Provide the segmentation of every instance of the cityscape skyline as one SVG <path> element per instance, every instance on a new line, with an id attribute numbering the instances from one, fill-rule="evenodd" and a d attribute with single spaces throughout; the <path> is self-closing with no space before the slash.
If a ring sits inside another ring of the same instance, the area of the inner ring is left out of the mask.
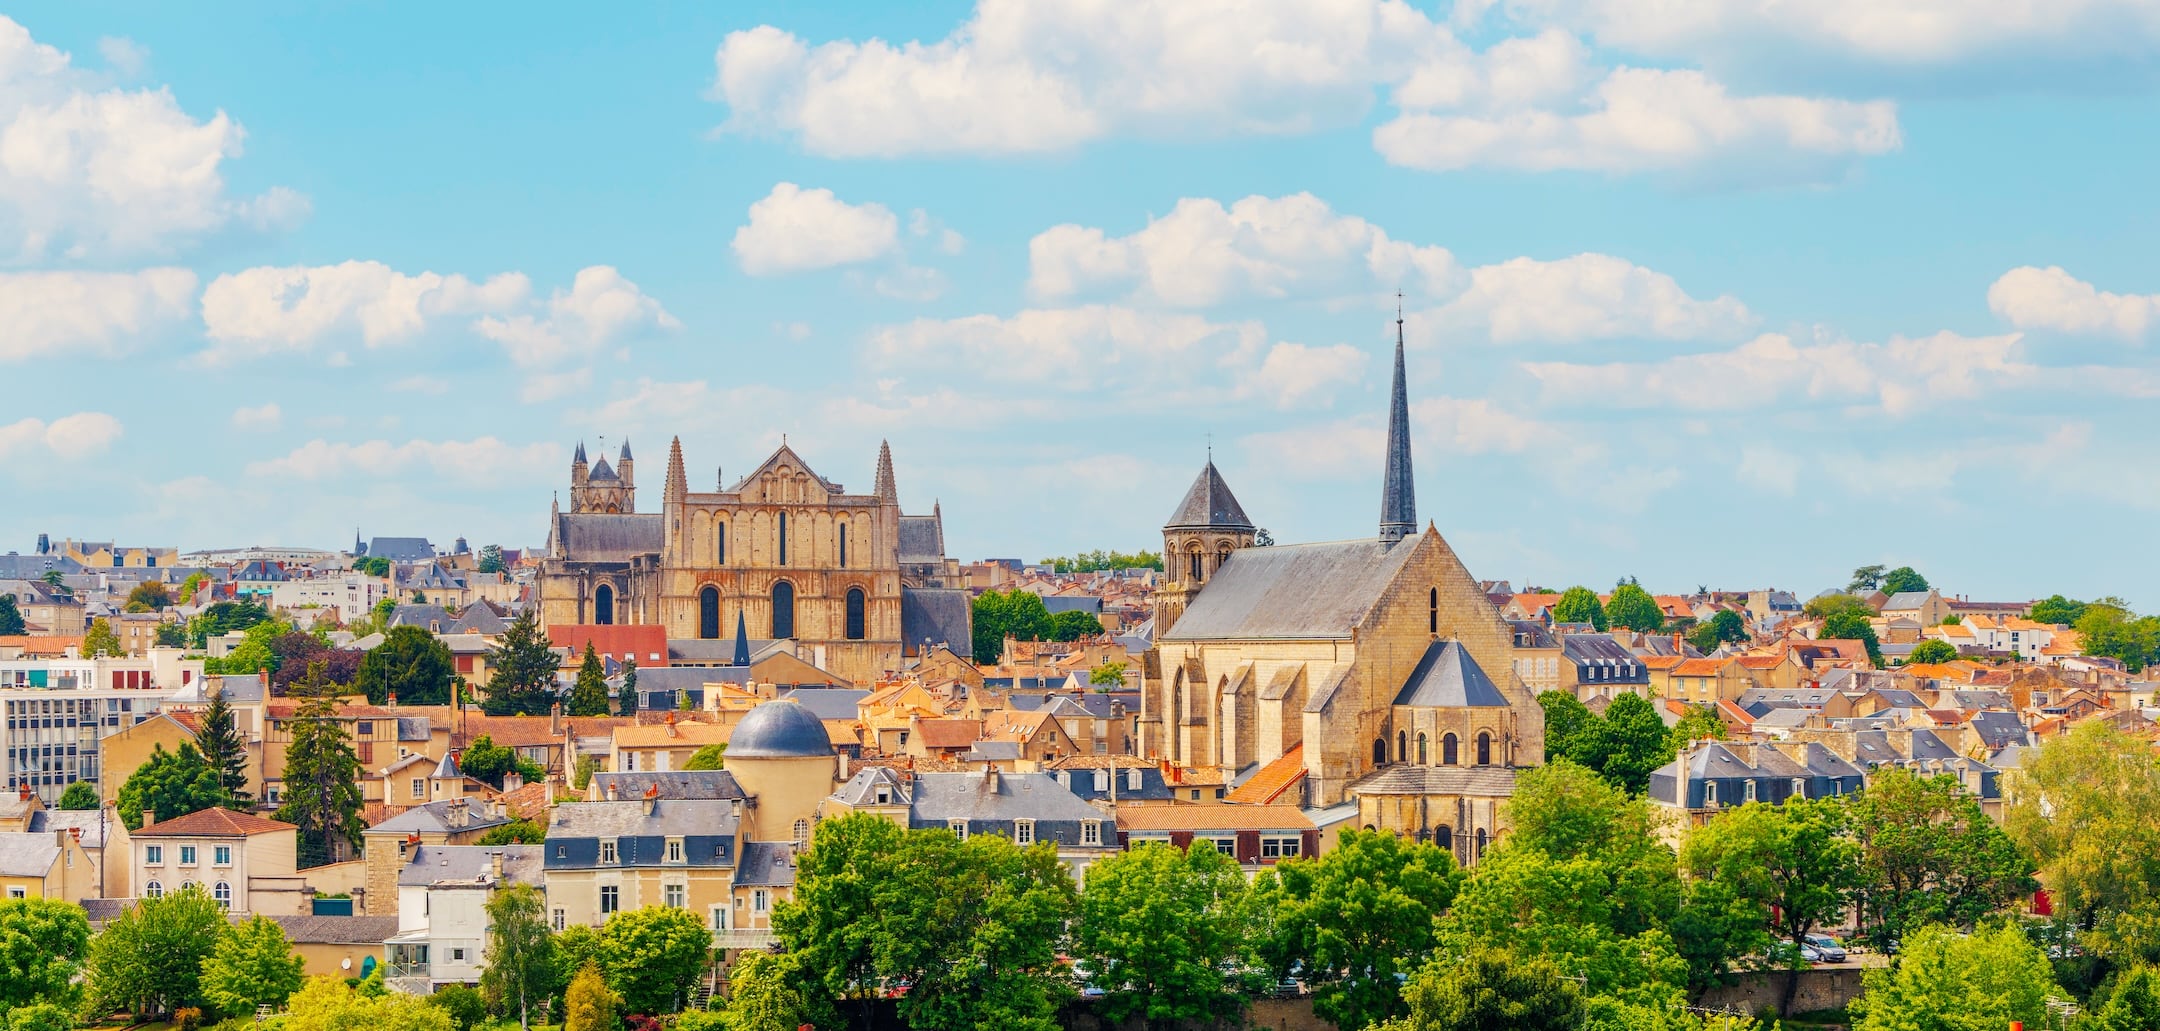
<path id="1" fill-rule="evenodd" d="M 1168 7 L 1101 20 L 1022 3 L 801 11 L 778 5 L 503 21 L 481 11 L 446 11 L 422 32 L 370 10 L 283 12 L 218 27 L 167 9 L 24 3 L 0 27 L 0 132 L 16 147 L 0 178 L 0 367 L 26 390 L 0 419 L 0 551 L 29 551 L 37 533 L 203 548 L 262 543 L 341 548 L 352 531 L 537 547 L 576 442 L 630 440 L 650 456 L 679 433 L 694 482 L 755 465 L 786 436 L 819 473 L 860 488 L 886 438 L 911 509 L 942 501 L 952 553 L 964 559 L 1145 548 L 1209 451 L 1256 521 L 1285 543 L 1365 536 L 1376 517 L 1396 291 L 1404 292 L 1418 497 L 1476 576 L 1525 584 L 1832 588 L 1859 564 L 1915 565 L 1947 591 L 1971 596 L 2140 595 L 2160 561 L 2128 548 L 2160 502 L 2134 451 L 2151 434 L 2160 276 L 2146 243 L 2160 227 L 2145 186 L 2160 170 L 2149 23 L 2094 7 L 1904 40 L 1818 26 L 1604 19 L 1605 4 L 1429 5 L 1348 3 L 1319 26 L 1291 7 L 1255 9 L 1221 51 L 1193 46 Z M 1250 55 L 1298 42 L 1296 73 Z"/>

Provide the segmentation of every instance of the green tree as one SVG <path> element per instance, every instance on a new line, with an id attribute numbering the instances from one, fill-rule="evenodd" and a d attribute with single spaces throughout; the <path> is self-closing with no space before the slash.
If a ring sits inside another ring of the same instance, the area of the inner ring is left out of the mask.
<path id="1" fill-rule="evenodd" d="M 81 654 L 86 658 L 105 656 L 119 657 L 126 654 L 125 650 L 112 627 L 110 621 L 102 617 L 93 620 L 85 634 L 81 647 Z"/>
<path id="2" fill-rule="evenodd" d="M 27 630 L 26 623 L 20 612 L 16 595 L 10 593 L 0 594 L 0 636 L 19 636 L 25 634 Z"/>
<path id="3" fill-rule="evenodd" d="M 200 714 L 200 729 L 196 737 L 203 760 L 216 773 L 220 788 L 231 798 L 240 799 L 246 794 L 248 752 L 246 744 L 237 727 L 233 711 L 222 689 L 211 691 L 210 700 Z"/>
<path id="4" fill-rule="evenodd" d="M 775 933 L 790 955 L 800 957 L 800 974 L 817 984 L 817 998 L 854 1003 L 867 1024 L 874 1005 L 873 991 L 880 973 L 879 950 L 892 931 L 887 927 L 901 927 L 910 917 L 914 900 L 895 897 L 891 889 L 898 883 L 896 861 L 906 831 L 891 821 L 870 814 L 854 814 L 817 823 L 810 849 L 798 859 L 794 898 L 780 902 L 771 920 Z"/>
<path id="5" fill-rule="evenodd" d="M 898 1004 L 899 1015 L 907 1026 L 925 1031 L 964 1031 L 991 1027 L 1046 1031 L 1057 1029 L 1056 1013 L 1072 990 L 1058 963 L 1058 949 L 1076 909 L 1076 888 L 1050 843 L 1021 848 L 1002 835 L 974 835 L 963 841 L 944 828 L 910 831 L 903 840 L 897 864 L 902 897 L 935 901 L 887 927 L 887 973 L 906 979 L 913 986 Z"/>
<path id="6" fill-rule="evenodd" d="M 476 571 L 483 574 L 500 574 L 506 572 L 506 567 L 502 548 L 496 544 L 488 544 L 479 549 L 476 565 Z"/>
<path id="7" fill-rule="evenodd" d="M 809 987 L 817 982 L 803 971 L 801 958 L 797 953 L 744 952 L 730 972 L 730 996 L 723 1018 L 726 1031 L 794 1031 L 803 1025 L 830 1026 L 830 1010 Z"/>
<path id="8" fill-rule="evenodd" d="M 2072 600 L 2057 594 L 2033 604 L 2029 616 L 2033 621 L 2056 626 L 2074 626 L 2084 613 L 2087 607 L 2085 603 Z"/>
<path id="9" fill-rule="evenodd" d="M 1186 850 L 1161 842 L 1145 844 L 1091 864 L 1087 869 L 1073 948 L 1108 994 L 1099 1010 L 1105 1020 L 1121 1025 L 1137 1016 L 1153 1028 L 1202 1023 L 1233 1016 L 1240 998 L 1231 991 L 1224 971 L 1242 950 L 1246 930 L 1242 903 L 1246 882 L 1237 863 L 1207 842 Z"/>
<path id="10" fill-rule="evenodd" d="M 190 885 L 159 897 L 141 899 L 108 921 L 91 943 L 88 956 L 86 987 L 93 1012 L 101 1014 L 124 1009 L 139 1019 L 169 1015 L 181 1008 L 203 1006 L 202 966 L 229 931 L 224 909 L 199 885 Z"/>
<path id="11" fill-rule="evenodd" d="M 2090 931 L 2085 941 L 2092 950 L 2121 962 L 2160 957 L 2160 849 L 2160 765 L 2155 762 L 2149 742 L 2117 730 L 2103 721 L 2091 720 L 2046 743 L 2024 765 L 2023 775 L 2011 783 L 2003 827 L 2033 858 L 2062 918 Z"/>
<path id="12" fill-rule="evenodd" d="M 372 704 L 383 705 L 392 694 L 405 705 L 444 705 L 450 702 L 449 687 L 455 672 L 453 659 L 447 647 L 426 630 L 416 626 L 406 625 L 390 628 L 382 643 L 368 651 L 360 666 L 357 686 Z"/>
<path id="13" fill-rule="evenodd" d="M 1015 589 L 1007 592 L 987 591 L 972 602 L 974 656 L 978 663 L 996 663 L 1002 655 L 1003 641 L 1008 635 L 1017 640 L 1038 641 L 1051 639 L 1054 631 L 1053 620 L 1040 597 L 1030 592 Z"/>
<path id="14" fill-rule="evenodd" d="M 1941 639 L 1928 639 L 1917 644 L 1908 654 L 1906 664 L 1936 664 L 1956 661 L 1959 656 L 1956 647 Z"/>
<path id="15" fill-rule="evenodd" d="M 545 826 L 530 819 L 516 819 L 489 829 L 473 843 L 486 847 L 516 844 L 539 844 L 545 842 Z"/>
<path id="16" fill-rule="evenodd" d="M 1881 653 L 1875 632 L 1867 616 L 1861 613 L 1849 611 L 1843 611 L 1832 614 L 1824 622 L 1819 635 L 1824 640 L 1856 640 L 1862 642 L 1871 661 L 1879 666 L 1881 662 Z"/>
<path id="17" fill-rule="evenodd" d="M 578 791 L 585 791 L 589 785 L 592 775 L 598 771 L 598 760 L 591 756 L 580 756 L 575 764 L 572 775 L 572 787 Z"/>
<path id="18" fill-rule="evenodd" d="M 365 557 L 354 560 L 354 570 L 368 576 L 380 578 L 389 576 L 391 569 L 391 563 L 387 558 L 379 557 Z"/>
<path id="19" fill-rule="evenodd" d="M 1507 950 L 1480 948 L 1463 957 L 1443 956 L 1428 963 L 1402 988 L 1408 1014 L 1376 1025 L 1376 1031 L 1574 1031 L 1584 1025 L 1586 1014 L 1580 990 L 1549 960 L 1541 957 L 1519 958 Z"/>
<path id="20" fill-rule="evenodd" d="M 2014 926 L 2003 925 L 1962 936 L 1935 926 L 1919 928 L 1902 942 L 1900 959 L 1895 967 L 1869 969 L 1863 974 L 1864 994 L 1850 1005 L 1855 1031 L 1995 1031 L 2019 1020 L 2034 1029 L 2049 1026 L 2049 1001 L 2064 999 L 2047 956 Z"/>
<path id="21" fill-rule="evenodd" d="M 611 990 L 597 965 L 588 961 L 573 978 L 567 987 L 564 1031 L 618 1031 L 617 1014 L 624 1001 L 618 994 Z"/>
<path id="22" fill-rule="evenodd" d="M 1664 628 L 1664 613 L 1650 594 L 1631 578 L 1617 584 L 1604 607 L 1609 625 L 1643 632 L 1658 632 Z"/>
<path id="23" fill-rule="evenodd" d="M 566 714 L 573 716 L 604 716 L 608 714 L 609 700 L 603 667 L 592 644 L 588 642 L 566 708 Z"/>
<path id="24" fill-rule="evenodd" d="M 42 1002 L 0 1011 L 0 1029 L 7 1031 L 74 1031 L 77 1024 L 75 1017 L 69 1010 L 59 1005 Z"/>
<path id="25" fill-rule="evenodd" d="M 634 717 L 638 710 L 637 667 L 635 657 L 631 656 L 625 658 L 621 684 L 618 690 L 618 715 L 626 717 Z"/>
<path id="26" fill-rule="evenodd" d="M 1608 616 L 1596 594 L 1588 588 L 1578 585 L 1567 589 L 1552 609 L 1553 619 L 1556 623 L 1589 624 L 1599 631 L 1608 630 Z"/>
<path id="27" fill-rule="evenodd" d="M 1701 705 L 1689 705 L 1681 718 L 1668 733 L 1666 751 L 1670 756 L 1677 756 L 1681 749 L 1692 742 L 1702 740 L 1725 740 L 1728 736 L 1728 728 L 1713 708 Z"/>
<path id="28" fill-rule="evenodd" d="M 84 910 L 77 904 L 56 899 L 0 899 L 0 1013 L 43 1001 L 72 1008 L 77 993 L 73 978 L 82 970 L 89 950 L 90 930 Z"/>
<path id="29" fill-rule="evenodd" d="M 1694 628 L 1688 635 L 1688 640 L 1697 650 L 1707 654 L 1716 650 L 1721 644 L 1745 642 L 1749 637 L 1745 621 L 1738 612 L 1728 609 L 1720 609 L 1710 619 Z"/>
<path id="30" fill-rule="evenodd" d="M 1926 592 L 1931 588 L 1927 579 L 1910 566 L 1900 566 L 1884 574 L 1880 589 L 1886 594 L 1892 595 L 1911 592 Z"/>
<path id="31" fill-rule="evenodd" d="M 192 743 L 182 742 L 176 752 L 166 752 L 161 744 L 154 744 L 152 753 L 123 783 L 117 796 L 117 812 L 130 832 L 141 830 L 147 816 L 150 822 L 162 822 L 205 809 L 232 806 L 233 800 L 220 784 L 217 771 L 210 766 Z"/>
<path id="32" fill-rule="evenodd" d="M 66 584 L 65 575 L 57 568 L 45 570 L 41 578 L 55 593 L 72 596 L 73 590 Z"/>
<path id="33" fill-rule="evenodd" d="M 1139 569 L 1163 570 L 1162 558 L 1159 553 L 1143 551 L 1129 554 L 1111 550 L 1107 551 L 1099 549 L 1066 557 L 1045 558 L 1042 563 L 1061 573 L 1074 573 Z"/>
<path id="34" fill-rule="evenodd" d="M 458 757 L 459 768 L 463 774 L 481 780 L 498 789 L 502 788 L 506 774 L 516 772 L 529 783 L 544 780 L 545 772 L 538 764 L 522 757 L 511 747 L 495 745 L 491 735 L 483 734 L 473 739 L 470 744 Z"/>
<path id="35" fill-rule="evenodd" d="M 2084 655 L 2117 658 L 2132 672 L 2142 671 L 2160 650 L 2160 617 L 2134 617 L 2125 606 L 2113 603 L 2113 599 L 2101 599 L 2088 604 L 2075 625 L 2079 633 Z"/>
<path id="36" fill-rule="evenodd" d="M 303 869 L 329 864 L 359 850 L 364 824 L 360 817 L 363 801 L 359 784 L 360 766 L 344 722 L 335 718 L 335 700 L 316 696 L 304 702 L 290 722 L 292 738 L 286 752 L 283 805 L 277 810 L 277 819 L 298 826 L 298 866 Z"/>
<path id="37" fill-rule="evenodd" d="M 1546 754 L 1552 758 L 1564 758 L 1593 771 L 1603 770 L 1610 750 L 1603 720 L 1569 692 L 1550 689 L 1536 696 L 1544 715 Z"/>
<path id="38" fill-rule="evenodd" d="M 544 633 L 540 631 L 534 611 L 527 609 L 507 627 L 500 643 L 490 655 L 489 664 L 493 671 L 485 691 L 484 711 L 492 715 L 547 715 L 557 696 L 556 679 L 561 664 Z"/>
<path id="39" fill-rule="evenodd" d="M 677 1013 L 709 962 L 713 943 L 711 931 L 697 915 L 680 908 L 650 906 L 612 914 L 602 929 L 597 958 L 606 973 L 608 986 L 618 992 L 628 1012 L 642 1014 Z"/>
<path id="40" fill-rule="evenodd" d="M 1408 841 L 1388 831 L 1343 830 L 1335 849 L 1316 859 L 1289 859 L 1258 875 L 1251 890 L 1260 934 L 1259 951 L 1264 963 L 1277 978 L 1300 966 L 1314 990 L 1314 1013 L 1342 1029 L 1357 1029 L 1404 1013 L 1395 975 L 1410 972 L 1435 945 L 1434 914 L 1448 910 L 1463 880 L 1452 854 L 1433 845 Z"/>
<path id="41" fill-rule="evenodd" d="M 187 631 L 185 623 L 176 621 L 162 622 L 157 628 L 155 640 L 159 647 L 182 648 L 187 647 Z"/>
<path id="42" fill-rule="evenodd" d="M 1841 613 L 1853 613 L 1865 618 L 1875 614 L 1866 601 L 1852 594 L 1831 593 L 1820 595 L 1810 600 L 1804 608 L 1804 614 L 1812 618 L 1826 618 Z"/>
<path id="43" fill-rule="evenodd" d="M 725 769 L 725 742 L 704 745 L 697 750 L 685 764 L 684 769 L 688 771 L 704 771 Z"/>
<path id="44" fill-rule="evenodd" d="M 1780 805 L 1751 803 L 1720 814 L 1716 819 L 1690 831 L 1680 855 L 1682 865 L 1696 878 L 1724 884 L 1734 902 L 1754 904 L 1774 937 L 1789 944 L 1789 954 L 1797 965 L 1805 936 L 1845 912 L 1860 878 L 1858 848 L 1845 834 L 1845 814 L 1839 801 L 1832 799 L 1792 799 Z M 1788 1011 L 1796 980 L 1788 979 L 1780 1013 Z"/>
<path id="45" fill-rule="evenodd" d="M 1051 619 L 1051 639 L 1060 642 L 1076 641 L 1084 637 L 1100 636 L 1104 630 L 1099 618 L 1095 614 L 1077 610 L 1070 610 L 1054 614 Z"/>
<path id="46" fill-rule="evenodd" d="M 422 997 L 380 991 L 381 975 L 380 969 L 356 990 L 337 978 L 328 976 L 310 978 L 289 1000 L 287 1013 L 281 1018 L 277 1031 L 452 1031 L 451 1017 L 445 1009 L 430 1004 Z"/>
<path id="47" fill-rule="evenodd" d="M 205 671 L 212 674 L 243 675 L 267 672 L 275 674 L 279 671 L 280 655 L 277 645 L 279 639 L 293 634 L 292 624 L 287 620 L 270 619 L 251 625 L 243 630 L 243 640 L 224 656 L 205 660 Z"/>
<path id="48" fill-rule="evenodd" d="M 1672 761 L 1676 753 L 1667 728 L 1652 702 L 1635 693 L 1622 693 L 1610 703 L 1603 717 L 1604 733 L 1608 751 L 1601 774 L 1635 796 L 1646 792 L 1650 773 Z"/>
<path id="49" fill-rule="evenodd" d="M 1936 921 L 1968 929 L 2031 893 L 2036 887 L 2033 861 L 1982 809 L 1977 798 L 1964 790 L 1954 776 L 1923 777 L 1903 768 L 1891 767 L 1875 771 L 1865 791 L 1845 798 L 1848 826 L 1859 851 L 1860 875 L 1854 899 L 1860 925 L 1879 944 L 1901 939 L 1909 928 Z"/>
<path id="50" fill-rule="evenodd" d="M 145 611 L 160 611 L 174 603 L 163 582 L 155 580 L 145 580 L 135 586 L 127 596 L 127 605 L 143 605 Z"/>
<path id="51" fill-rule="evenodd" d="M 75 781 L 64 790 L 58 802 L 58 809 L 72 811 L 100 809 L 101 801 L 96 786 L 86 781 Z"/>
<path id="52" fill-rule="evenodd" d="M 2085 1027 L 2090 1031 L 2149 1031 L 2160 1026 L 2160 975 L 2151 966 L 2139 965 L 2118 975 L 2104 1003 L 2100 1005 Z"/>
<path id="53" fill-rule="evenodd" d="M 1110 689 L 1120 688 L 1124 685 L 1128 664 L 1123 661 L 1106 661 L 1090 670 L 1089 685 Z"/>
<path id="54" fill-rule="evenodd" d="M 483 971 L 481 986 L 502 1016 L 515 1016 L 522 1028 L 531 1028 L 531 1009 L 545 1005 L 558 988 L 554 937 L 549 931 L 544 913 L 544 900 L 537 888 L 526 883 L 497 890 L 485 905 L 488 921 L 487 968 Z"/>
<path id="55" fill-rule="evenodd" d="M 251 1014 L 260 1006 L 280 1007 L 302 986 L 306 963 L 293 949 L 280 925 L 258 914 L 221 936 L 201 967 L 201 986 L 204 998 L 220 1011 L 235 1016 Z"/>
<path id="56" fill-rule="evenodd" d="M 1881 564 L 1858 567 L 1854 570 L 1850 581 L 1845 590 L 1848 595 L 1858 595 L 1877 590 L 1882 588 L 1887 567 Z"/>
<path id="57" fill-rule="evenodd" d="M 485 1024 L 489 1018 L 488 1000 L 482 992 L 462 984 L 447 984 L 436 987 L 425 999 L 427 1003 L 445 1011 L 450 1019 L 453 1031 L 467 1031 Z"/>

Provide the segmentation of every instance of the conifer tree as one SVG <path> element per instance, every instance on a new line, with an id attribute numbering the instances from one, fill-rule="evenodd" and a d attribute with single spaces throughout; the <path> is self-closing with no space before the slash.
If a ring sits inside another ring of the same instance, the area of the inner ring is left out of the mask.
<path id="1" fill-rule="evenodd" d="M 608 714 L 608 695 L 603 667 L 592 644 L 588 642 L 565 713 L 572 716 L 604 716 Z"/>
<path id="2" fill-rule="evenodd" d="M 485 691 L 487 696 L 482 708 L 491 715 L 546 715 L 556 698 L 556 677 L 560 664 L 546 637 L 540 630 L 533 612 L 529 610 L 517 617 L 504 632 L 501 643 L 490 655 L 491 676 Z"/>
<path id="3" fill-rule="evenodd" d="M 359 850 L 364 824 L 360 817 L 363 801 L 359 784 L 360 766 L 345 724 L 335 718 L 335 702 L 326 683 L 325 663 L 311 662 L 307 679 L 293 688 L 308 695 L 292 722 L 293 737 L 287 751 L 284 779 L 285 801 L 275 816 L 298 827 L 298 864 L 302 869 L 328 864 Z"/>
<path id="4" fill-rule="evenodd" d="M 634 717 L 638 711 L 639 703 L 637 688 L 637 667 L 634 656 L 626 659 L 622 683 L 619 695 L 618 716 Z"/>
<path id="5" fill-rule="evenodd" d="M 248 757 L 246 747 L 237 730 L 233 712 L 220 690 L 216 690 L 201 714 L 201 729 L 198 735 L 199 750 L 205 760 L 217 773 L 219 784 L 227 793 L 237 799 L 244 795 L 247 782 L 246 764 Z"/>

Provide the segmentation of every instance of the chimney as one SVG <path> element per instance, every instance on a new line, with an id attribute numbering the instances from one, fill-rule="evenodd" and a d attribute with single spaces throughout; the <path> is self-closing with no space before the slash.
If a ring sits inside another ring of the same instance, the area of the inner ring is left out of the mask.
<path id="1" fill-rule="evenodd" d="M 619 800 L 618 785 L 611 781 L 607 786 L 606 791 L 606 797 L 608 801 L 614 801 Z"/>
<path id="2" fill-rule="evenodd" d="M 986 762 L 983 771 L 983 785 L 994 792 L 1000 788 L 1000 779 L 999 774 L 994 764 Z"/>
<path id="3" fill-rule="evenodd" d="M 513 769 L 505 773 L 503 791 L 507 793 L 519 790 L 524 786 L 522 775 Z"/>
<path id="4" fill-rule="evenodd" d="M 393 690 L 387 694 L 387 707 L 393 709 L 397 708 L 398 702 L 398 697 L 395 691 Z"/>
<path id="5" fill-rule="evenodd" d="M 657 804 L 660 798 L 659 784 L 656 782 L 649 785 L 644 794 L 647 816 L 654 816 L 657 812 Z"/>
<path id="6" fill-rule="evenodd" d="M 503 877 L 503 853 L 495 850 L 490 857 L 491 873 L 493 881 L 500 883 Z"/>
<path id="7" fill-rule="evenodd" d="M 559 736 L 562 732 L 562 703 L 558 701 L 551 705 L 550 714 L 550 735 Z"/>
<path id="8" fill-rule="evenodd" d="M 32 788 L 26 783 L 19 787 L 19 800 L 27 802 L 32 796 Z"/>

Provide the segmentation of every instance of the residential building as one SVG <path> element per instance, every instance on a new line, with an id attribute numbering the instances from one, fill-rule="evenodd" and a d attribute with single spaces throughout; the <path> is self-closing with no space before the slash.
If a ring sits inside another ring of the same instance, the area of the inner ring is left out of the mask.
<path id="1" fill-rule="evenodd" d="M 669 799 L 650 786 L 644 798 L 610 801 L 562 803 L 554 808 L 545 845 L 544 865 L 550 926 L 558 930 L 574 925 L 599 926 L 614 912 L 650 906 L 681 908 L 700 914 L 717 934 L 737 928 L 731 887 L 741 847 L 742 801 L 731 799 Z M 757 943 L 718 938 L 731 948 L 766 944 L 770 936 Z"/>
<path id="2" fill-rule="evenodd" d="M 544 888 L 544 845 L 464 846 L 422 846 L 413 849 L 398 875 L 396 933 L 382 943 L 389 964 L 385 985 L 410 994 L 428 994 L 446 984 L 477 985 L 485 966 L 489 921 L 485 907 L 496 891 L 518 883 Z"/>
<path id="3" fill-rule="evenodd" d="M 502 804 L 462 797 L 415 806 L 367 828 L 363 833 L 364 888 L 357 909 L 366 916 L 398 915 L 400 903 L 398 888 L 400 873 L 411 861 L 413 851 L 425 847 L 472 845 L 489 830 L 512 822 Z"/>
<path id="4" fill-rule="evenodd" d="M 42 832 L 0 832 L 0 899 L 44 898 L 77 902 L 98 896 L 95 866 L 76 834 L 66 828 Z"/>
<path id="5" fill-rule="evenodd" d="M 1585 702 L 1598 698 L 1613 699 L 1624 692 L 1646 697 L 1651 695 L 1649 668 L 1632 651 L 1606 634 L 1580 633 L 1560 635 L 1561 689 L 1569 691 Z"/>
<path id="6" fill-rule="evenodd" d="M 1563 688 L 1563 653 L 1560 644 L 1542 620 L 1537 618 L 1519 618 L 1508 620 L 1513 632 L 1513 670 L 1533 695 Z"/>
<path id="7" fill-rule="evenodd" d="M 78 780 L 103 783 L 103 744 L 109 736 L 152 716 L 174 690 L 157 684 L 150 660 L 125 658 L 0 661 L 0 762 L 4 762 L 5 791 L 27 786 L 48 803 L 56 802 L 66 786 Z"/>
<path id="8" fill-rule="evenodd" d="M 1935 589 L 1923 591 L 1907 591 L 1890 595 L 1884 602 L 1879 614 L 1886 620 L 1908 619 L 1918 623 L 1923 628 L 1938 626 L 1952 615 L 1951 605 Z"/>
<path id="9" fill-rule="evenodd" d="M 1811 799 L 1840 796 L 1861 790 L 1865 776 L 1859 768 L 1824 745 L 1811 742 L 1788 742 L 1775 745 L 1703 740 L 1683 750 L 1673 762 L 1652 773 L 1647 794 L 1654 804 L 1682 813 L 1688 826 L 1702 825 L 1721 810 L 1753 802 L 1780 804 L 1795 797 Z"/>
<path id="10" fill-rule="evenodd" d="M 314 892 L 296 868 L 296 826 L 250 814 L 214 808 L 143 826 L 132 834 L 131 878 L 144 897 L 154 897 L 199 883 L 218 903 L 236 914 L 296 915 L 306 913 Z"/>
<path id="11" fill-rule="evenodd" d="M 1185 849 L 1204 841 L 1235 860 L 1250 874 L 1285 859 L 1317 856 L 1321 851 L 1321 832 L 1297 805 L 1245 805 L 1226 803 L 1122 805 L 1115 814 L 1119 844 L 1127 849 L 1154 841 Z"/>
<path id="12" fill-rule="evenodd" d="M 963 838 L 979 834 L 1002 834 L 1018 845 L 1052 842 L 1077 881 L 1087 865 L 1116 847 L 1115 829 L 1107 813 L 1076 796 L 1051 775 L 1042 773 L 1012 774 L 989 768 L 976 772 L 916 772 L 872 766 L 859 771 L 826 800 L 821 812 L 828 818 L 858 811 L 879 815 L 912 828 L 946 828 Z"/>

